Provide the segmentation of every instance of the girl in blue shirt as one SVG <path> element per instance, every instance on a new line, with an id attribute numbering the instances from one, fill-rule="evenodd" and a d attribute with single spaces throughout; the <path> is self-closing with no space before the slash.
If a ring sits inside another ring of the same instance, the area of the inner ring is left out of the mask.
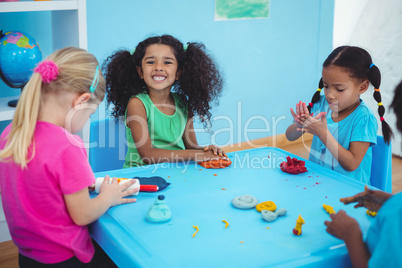
<path id="1" fill-rule="evenodd" d="M 356 207 L 364 207 L 372 211 L 378 211 L 377 215 L 369 228 L 364 243 L 362 233 L 359 224 L 356 220 L 349 216 L 342 210 L 335 214 L 331 214 L 331 221 L 324 221 L 327 228 L 327 232 L 344 241 L 348 250 L 353 267 L 402 267 L 402 255 L 400 254 L 402 249 L 402 192 L 394 195 L 378 190 L 371 190 L 366 186 L 365 191 L 354 196 L 346 198 L 341 198 L 341 202 L 348 204 L 357 202 Z M 395 96 L 391 105 L 396 114 L 398 131 L 402 132 L 402 81 L 395 90 Z"/>
<path id="2" fill-rule="evenodd" d="M 372 159 L 372 152 L 370 147 L 376 145 L 377 129 L 377 121 L 371 109 L 360 99 L 360 95 L 368 90 L 370 83 L 374 86 L 374 97 L 378 103 L 378 111 L 382 125 L 384 139 L 388 144 L 393 133 L 383 117 L 385 111 L 379 90 L 381 78 L 379 68 L 372 63 L 372 59 L 368 52 L 361 48 L 350 46 L 342 46 L 334 50 L 323 63 L 322 77 L 317 90 L 308 106 L 300 101 L 296 106 L 296 111 L 290 109 L 295 122 L 289 126 L 286 132 L 287 140 L 294 141 L 307 132 L 314 135 L 311 147 L 309 160 L 339 172 L 364 183 L 369 183 Z M 324 87 L 324 95 L 320 94 Z"/>

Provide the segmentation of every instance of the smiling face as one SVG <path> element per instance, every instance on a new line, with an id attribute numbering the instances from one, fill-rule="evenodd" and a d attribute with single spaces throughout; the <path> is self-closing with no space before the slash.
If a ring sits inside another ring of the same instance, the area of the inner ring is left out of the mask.
<path id="1" fill-rule="evenodd" d="M 324 86 L 324 90 L 325 96 L 333 113 L 333 116 L 343 119 L 357 108 L 360 103 L 360 94 L 364 93 L 368 88 L 369 84 L 369 80 L 361 81 L 351 77 L 351 74 L 343 68 L 334 65 L 327 66 L 322 69 L 322 75 Z"/>
<path id="2" fill-rule="evenodd" d="M 141 79 L 143 79 L 147 86 L 150 91 L 155 90 L 161 91 L 166 90 L 170 90 L 173 84 L 179 77 L 178 67 L 178 63 L 176 58 L 170 46 L 162 44 L 154 44 L 147 47 L 146 51 L 141 63 L 141 68 L 137 66 L 137 71 Z"/>

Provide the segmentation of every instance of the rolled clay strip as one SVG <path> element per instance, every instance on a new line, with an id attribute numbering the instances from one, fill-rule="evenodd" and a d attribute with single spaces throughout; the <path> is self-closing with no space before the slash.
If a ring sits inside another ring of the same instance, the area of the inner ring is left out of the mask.
<path id="1" fill-rule="evenodd" d="M 257 211 L 261 212 L 263 210 L 275 211 L 276 209 L 277 208 L 275 203 L 271 201 L 267 201 L 265 202 L 259 203 L 256 207 Z"/>
<path id="2" fill-rule="evenodd" d="M 255 207 L 258 203 L 258 201 L 255 197 L 248 195 L 244 195 L 242 196 L 236 197 L 233 199 L 232 200 L 232 205 L 237 208 L 242 209 L 251 209 Z"/>
<path id="3" fill-rule="evenodd" d="M 262 217 L 265 221 L 270 222 L 274 221 L 277 217 L 278 215 L 274 212 L 267 210 L 263 210 L 262 209 L 261 214 Z"/>
<path id="4" fill-rule="evenodd" d="M 287 214 L 287 210 L 284 208 L 280 208 L 282 209 L 279 209 L 275 212 L 274 212 L 267 210 L 262 210 L 261 213 L 262 218 L 266 221 L 271 222 L 275 220 L 278 216 L 283 216 Z"/>

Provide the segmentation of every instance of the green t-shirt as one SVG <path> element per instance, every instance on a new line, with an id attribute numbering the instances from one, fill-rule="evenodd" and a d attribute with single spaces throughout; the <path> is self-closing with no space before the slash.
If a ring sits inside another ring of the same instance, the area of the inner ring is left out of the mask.
<path id="1" fill-rule="evenodd" d="M 183 137 L 188 117 L 187 111 L 180 107 L 180 97 L 177 93 L 172 93 L 175 103 L 175 113 L 172 115 L 167 115 L 163 113 L 155 106 L 147 93 L 142 93 L 132 97 L 135 97 L 141 100 L 146 110 L 148 129 L 153 147 L 155 148 L 171 150 L 184 150 L 185 146 L 183 141 Z M 140 156 L 133 140 L 131 130 L 126 124 L 126 136 L 128 145 L 128 149 L 123 167 L 124 168 L 134 167 L 138 166 L 145 165 Z M 127 109 L 126 111 L 126 117 L 127 115 Z"/>

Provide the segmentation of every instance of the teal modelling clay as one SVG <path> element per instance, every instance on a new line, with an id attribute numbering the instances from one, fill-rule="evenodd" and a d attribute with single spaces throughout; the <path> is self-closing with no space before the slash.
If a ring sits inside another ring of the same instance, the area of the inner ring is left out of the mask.
<path id="1" fill-rule="evenodd" d="M 154 204 L 152 204 L 147 213 L 146 218 L 149 222 L 160 223 L 168 221 L 171 219 L 171 213 L 170 209 L 166 204 L 164 199 L 165 199 L 164 195 L 159 195 L 157 199 L 155 200 Z"/>

